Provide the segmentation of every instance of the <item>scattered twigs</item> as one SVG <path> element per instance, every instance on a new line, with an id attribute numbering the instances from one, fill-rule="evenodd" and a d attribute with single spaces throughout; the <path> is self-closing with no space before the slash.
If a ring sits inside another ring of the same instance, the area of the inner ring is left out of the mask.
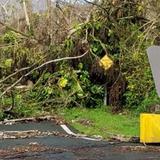
<path id="1" fill-rule="evenodd" d="M 108 13 L 108 10 L 106 8 L 102 7 L 102 5 L 97 4 L 99 3 L 94 3 L 93 1 L 83 0 L 87 3 L 93 5 L 103 10 Z"/>
<path id="2" fill-rule="evenodd" d="M 26 131 L 4 131 L 0 132 L 0 139 L 15 139 L 22 138 L 20 139 L 35 137 L 41 137 L 53 135 L 55 136 L 70 137 L 68 136 L 72 137 L 69 135 L 65 134 L 55 131 L 46 131 L 32 130 L 28 130 Z"/>
<path id="3" fill-rule="evenodd" d="M 35 117 L 27 118 L 13 119 L 1 121 L 0 122 L 1 126 L 2 124 L 7 125 L 12 125 L 18 123 L 24 123 L 33 122 L 48 121 L 53 121 L 57 123 L 55 124 L 61 124 L 62 123 L 62 119 L 61 121 L 57 116 L 45 116 L 41 117 Z"/>
<path id="4" fill-rule="evenodd" d="M 60 6 L 58 1 L 56 1 L 56 6 L 60 11 L 61 12 L 64 19 L 67 25 L 69 25 L 70 24 L 68 19 L 67 19 L 63 10 Z"/>
<path id="5" fill-rule="evenodd" d="M 8 76 L 1 80 L 0 83 L 2 83 L 8 79 L 21 72 L 27 70 L 31 68 L 32 66 L 28 67 L 25 67 L 20 69 Z"/>
<path id="6" fill-rule="evenodd" d="M 26 76 L 23 76 L 20 78 L 14 83 L 12 85 L 8 87 L 7 88 L 0 96 L 0 98 L 4 95 L 10 90 L 14 87 L 20 82 L 21 82 L 21 80 Z"/>
<path id="7" fill-rule="evenodd" d="M 7 88 L 0 96 L 0 98 L 4 95 L 10 90 L 15 87 L 18 83 L 20 83 L 22 79 L 30 75 L 35 71 L 49 64 L 59 62 L 65 60 L 72 60 L 81 58 L 85 56 L 88 52 L 87 50 L 84 54 L 78 56 L 72 57 L 65 57 L 52 60 L 48 61 L 33 69 L 24 75 L 20 77 L 17 81 Z M 13 74 L 9 76 L 8 76 L 10 79 L 13 75 L 18 74 L 16 73 L 14 74 Z M 7 77 L 5 79 L 9 79 Z M 3 81 L 4 83 L 4 80 Z"/>

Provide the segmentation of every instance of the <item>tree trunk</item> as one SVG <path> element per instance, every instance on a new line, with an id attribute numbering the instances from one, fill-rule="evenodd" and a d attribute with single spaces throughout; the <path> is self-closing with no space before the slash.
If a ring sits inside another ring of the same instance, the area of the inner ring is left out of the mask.
<path id="1" fill-rule="evenodd" d="M 29 31 L 30 31 L 31 27 L 30 29 L 30 22 L 29 17 L 27 11 L 26 2 L 27 1 L 23 0 L 23 8 L 25 16 L 27 26 Z"/>

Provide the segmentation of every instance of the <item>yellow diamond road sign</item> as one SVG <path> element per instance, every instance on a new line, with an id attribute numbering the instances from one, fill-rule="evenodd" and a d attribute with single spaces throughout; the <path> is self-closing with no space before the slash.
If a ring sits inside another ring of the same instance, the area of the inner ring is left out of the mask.
<path id="1" fill-rule="evenodd" d="M 105 69 L 103 70 L 107 70 L 113 65 L 113 61 L 106 55 L 100 60 L 99 65 Z"/>

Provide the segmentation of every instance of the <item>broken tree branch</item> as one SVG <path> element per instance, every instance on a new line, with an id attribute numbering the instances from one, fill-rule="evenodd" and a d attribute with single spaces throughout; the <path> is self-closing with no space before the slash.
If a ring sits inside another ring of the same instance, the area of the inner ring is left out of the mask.
<path id="1" fill-rule="evenodd" d="M 72 60 L 81 58 L 85 56 L 88 52 L 87 50 L 85 53 L 79 56 L 71 57 L 66 57 L 52 60 L 48 61 L 37 67 L 32 70 L 25 75 L 26 76 L 27 76 L 33 73 L 34 71 L 39 69 L 42 68 L 42 67 L 47 65 L 53 63 L 65 60 Z"/>
<path id="2" fill-rule="evenodd" d="M 31 68 L 32 66 L 28 67 L 25 67 L 20 69 L 8 76 L 1 80 L 0 83 L 2 83 L 8 79 L 21 72 L 27 70 Z"/>
<path id="3" fill-rule="evenodd" d="M 79 59 L 85 56 L 88 52 L 87 50 L 84 54 L 78 56 L 72 57 L 65 57 L 52 60 L 48 61 L 33 69 L 24 75 L 20 77 L 17 81 L 10 86 L 8 87 L 7 88 L 0 96 L 0 98 L 4 95 L 10 90 L 15 87 L 18 83 L 20 83 L 22 79 L 33 73 L 34 71 L 39 69 L 42 68 L 42 67 L 47 65 L 53 63 L 59 62 L 65 60 L 70 60 Z"/>
<path id="4" fill-rule="evenodd" d="M 108 10 L 97 3 L 94 3 L 93 1 L 83 0 L 87 3 L 93 5 L 103 10 L 108 13 Z"/>
<path id="5" fill-rule="evenodd" d="M 28 67 L 26 67 L 22 68 L 11 74 L 6 77 L 0 81 L 0 84 L 12 77 L 21 72 L 24 71 L 28 70 L 32 68 L 37 65 L 37 63 L 34 63 L 34 64 Z M 40 61 L 42 60 L 38 61 L 39 64 Z M 43 58 L 45 58 L 44 56 Z"/>

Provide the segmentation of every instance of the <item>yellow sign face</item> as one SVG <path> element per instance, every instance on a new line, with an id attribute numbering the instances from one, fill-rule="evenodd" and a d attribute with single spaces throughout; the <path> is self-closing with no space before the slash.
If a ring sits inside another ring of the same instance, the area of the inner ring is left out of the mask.
<path id="1" fill-rule="evenodd" d="M 160 143 L 160 124 L 159 126 L 160 122 L 160 114 L 141 114 L 140 117 L 140 142 L 145 143 Z"/>
<path id="2" fill-rule="evenodd" d="M 105 70 L 107 70 L 113 65 L 113 61 L 106 55 L 100 60 L 99 65 Z"/>

